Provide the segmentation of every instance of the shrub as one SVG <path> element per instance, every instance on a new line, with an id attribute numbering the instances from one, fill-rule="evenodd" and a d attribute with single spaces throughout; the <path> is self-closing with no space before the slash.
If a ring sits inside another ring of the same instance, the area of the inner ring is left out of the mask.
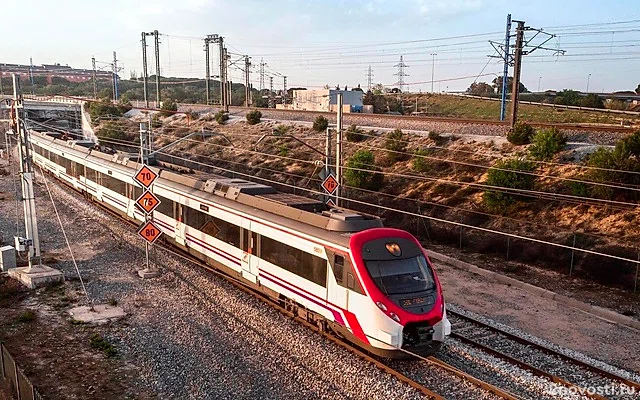
<path id="1" fill-rule="evenodd" d="M 278 146 L 278 152 L 279 156 L 283 157 L 287 157 L 289 153 L 289 147 L 285 144 Z"/>
<path id="2" fill-rule="evenodd" d="M 88 108 L 89 113 L 94 123 L 98 118 L 109 117 L 121 117 L 123 114 L 123 110 L 119 107 L 109 102 L 90 102 Z"/>
<path id="3" fill-rule="evenodd" d="M 347 141 L 352 142 L 359 142 L 365 140 L 366 136 L 363 130 L 359 128 L 354 124 L 353 124 L 349 126 L 349 127 L 346 131 L 346 137 Z"/>
<path id="4" fill-rule="evenodd" d="M 354 187 L 377 191 L 381 188 L 384 182 L 384 177 L 381 172 L 381 169 L 375 166 L 375 156 L 370 150 L 359 150 L 350 157 L 346 164 L 346 168 L 344 173 L 344 177 L 347 185 Z"/>
<path id="5" fill-rule="evenodd" d="M 113 357 L 117 355 L 117 352 L 113 345 L 100 335 L 98 333 L 94 333 L 90 338 L 90 343 L 91 347 L 100 350 L 104 352 L 107 357 Z"/>
<path id="6" fill-rule="evenodd" d="M 567 137 L 556 128 L 551 128 L 538 131 L 532 139 L 532 146 L 528 149 L 532 157 L 537 160 L 549 160 L 557 153 L 563 149 L 567 142 Z"/>
<path id="7" fill-rule="evenodd" d="M 510 143 L 517 145 L 522 145 L 529 144 L 534 133 L 534 129 L 529 125 L 523 122 L 519 122 L 511 129 L 510 129 L 507 135 L 507 138 Z"/>
<path id="8" fill-rule="evenodd" d="M 160 115 L 156 113 L 152 118 L 151 121 L 151 129 L 157 129 L 162 127 L 162 120 L 160 119 Z"/>
<path id="9" fill-rule="evenodd" d="M 489 169 L 486 184 L 491 186 L 516 189 L 532 190 L 535 180 L 535 176 L 528 174 L 524 174 L 520 172 L 531 172 L 535 170 L 535 164 L 529 161 L 518 159 L 507 159 L 497 161 L 494 166 Z M 493 189 L 487 189 L 483 195 L 483 200 L 488 208 L 496 211 L 502 211 L 509 206 L 522 197 L 517 195 L 503 192 Z"/>
<path id="10" fill-rule="evenodd" d="M 110 306 L 115 307 L 118 305 L 118 301 L 114 298 L 109 298 L 107 302 Z"/>
<path id="11" fill-rule="evenodd" d="M 16 318 L 17 322 L 22 323 L 27 323 L 32 322 L 36 319 L 36 315 L 34 311 L 30 310 L 28 310 L 23 312 Z"/>
<path id="12" fill-rule="evenodd" d="M 620 183 L 628 185 L 640 185 L 640 162 L 633 152 L 633 139 L 631 136 L 619 141 L 616 145 L 614 149 L 600 148 L 586 158 L 586 166 L 597 168 L 587 172 L 583 177 L 587 180 L 612 184 Z M 634 200 L 638 198 L 637 192 L 633 192 L 628 190 L 596 185 L 588 185 L 588 193 L 593 197 L 607 199 L 612 199 L 618 196 L 622 198 Z M 630 174 L 620 171 L 624 171 L 635 172 Z"/>
<path id="13" fill-rule="evenodd" d="M 412 169 L 417 172 L 428 172 L 431 168 L 427 160 L 424 156 L 430 155 L 429 154 L 428 150 L 424 149 L 418 149 L 415 151 L 415 155 L 412 161 Z"/>
<path id="14" fill-rule="evenodd" d="M 291 127 L 286 125 L 280 124 L 273 130 L 273 134 L 276 136 L 282 136 L 287 134 Z"/>
<path id="15" fill-rule="evenodd" d="M 387 156 L 391 163 L 394 163 L 401 160 L 406 158 L 406 153 L 405 155 L 407 144 L 404 140 L 404 134 L 401 129 L 396 129 L 387 135 L 387 138 L 385 143 L 385 147 L 388 151 Z"/>
<path id="16" fill-rule="evenodd" d="M 122 140 L 127 140 L 127 133 L 121 125 L 114 121 L 106 121 L 100 128 L 97 133 L 100 138 Z"/>
<path id="17" fill-rule="evenodd" d="M 324 132 L 328 127 L 329 123 L 328 119 L 323 116 L 319 116 L 314 120 L 313 125 L 313 130 L 317 131 L 318 132 Z"/>
<path id="18" fill-rule="evenodd" d="M 615 145 L 620 148 L 620 152 L 624 155 L 628 154 L 628 156 L 633 156 L 640 162 L 640 131 L 637 131 L 632 134 L 624 138 Z"/>
<path id="19" fill-rule="evenodd" d="M 169 98 L 168 100 L 163 101 L 163 102 L 160 113 L 163 117 L 168 117 L 174 115 L 178 110 L 178 104 Z"/>
<path id="20" fill-rule="evenodd" d="M 430 131 L 429 130 L 428 137 L 428 138 L 435 142 L 437 142 L 441 140 L 441 137 L 439 133 L 438 132 Z"/>
<path id="21" fill-rule="evenodd" d="M 224 125 L 229 118 L 229 115 L 222 110 L 219 110 L 215 115 L 215 119 L 218 124 L 223 125 Z"/>
<path id="22" fill-rule="evenodd" d="M 258 124 L 261 120 L 262 114 L 260 111 L 256 110 L 252 110 L 246 114 L 246 119 L 249 124 L 252 125 Z"/>

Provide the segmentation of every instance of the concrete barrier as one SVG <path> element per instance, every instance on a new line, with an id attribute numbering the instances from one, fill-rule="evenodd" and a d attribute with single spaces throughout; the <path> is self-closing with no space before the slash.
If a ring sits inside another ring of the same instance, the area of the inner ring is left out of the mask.
<path id="1" fill-rule="evenodd" d="M 613 323 L 638 330 L 640 330 L 640 321 L 635 319 L 618 313 L 612 310 L 601 307 L 588 304 L 543 288 L 538 287 L 492 271 L 484 269 L 474 265 L 434 251 L 427 250 L 430 258 L 463 270 L 515 287 L 537 296 L 555 301 L 560 304 L 577 309 Z"/>

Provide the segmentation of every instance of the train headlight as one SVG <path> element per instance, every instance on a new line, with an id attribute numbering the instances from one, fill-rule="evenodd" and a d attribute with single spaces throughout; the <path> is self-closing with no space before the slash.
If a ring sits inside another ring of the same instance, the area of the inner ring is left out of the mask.
<path id="1" fill-rule="evenodd" d="M 389 315 L 393 320 L 399 323 L 400 323 L 400 319 L 399 316 L 392 312 L 390 312 Z"/>
<path id="2" fill-rule="evenodd" d="M 387 311 L 387 307 L 382 303 L 378 301 L 377 303 L 376 301 L 376 304 L 381 310 L 385 312 Z"/>

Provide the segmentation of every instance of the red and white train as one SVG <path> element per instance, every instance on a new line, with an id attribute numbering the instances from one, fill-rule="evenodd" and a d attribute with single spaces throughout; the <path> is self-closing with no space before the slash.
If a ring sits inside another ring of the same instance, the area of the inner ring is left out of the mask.
<path id="1" fill-rule="evenodd" d="M 324 204 L 313 199 L 278 192 L 271 187 L 244 180 L 205 175 L 179 174 L 169 169 L 152 167 L 159 175 L 151 190 L 162 201 L 153 213 L 154 222 L 162 229 L 166 240 L 198 257 L 210 265 L 251 285 L 287 305 L 308 320 L 326 329 L 331 329 L 359 346 L 384 357 L 405 358 L 408 354 L 431 355 L 437 351 L 451 331 L 440 282 L 426 253 L 415 237 L 405 231 L 383 227 L 379 218 L 343 209 L 327 210 Z M 143 221 L 143 215 L 134 204 L 142 190 L 132 178 L 141 165 L 124 154 L 108 154 L 84 147 L 78 142 L 61 140 L 43 133 L 31 132 L 34 162 L 87 197 L 132 220 Z"/>

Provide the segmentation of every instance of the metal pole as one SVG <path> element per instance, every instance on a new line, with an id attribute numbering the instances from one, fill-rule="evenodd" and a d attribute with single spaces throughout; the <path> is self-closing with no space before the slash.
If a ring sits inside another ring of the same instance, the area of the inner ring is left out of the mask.
<path id="1" fill-rule="evenodd" d="M 586 93 L 589 94 L 589 90 L 590 78 L 591 74 L 588 74 L 588 77 L 586 89 Z"/>
<path id="2" fill-rule="evenodd" d="M 244 56 L 245 60 L 245 107 L 249 107 L 250 105 L 250 98 L 249 100 L 250 88 L 249 86 L 250 82 L 250 68 L 251 66 L 250 59 L 247 54 Z"/>
<path id="3" fill-rule="evenodd" d="M 508 14 L 507 19 L 506 33 L 505 37 L 504 62 L 503 76 L 501 96 L 501 105 L 500 120 L 503 121 L 505 120 L 506 110 L 506 105 L 507 91 L 506 84 L 508 81 L 509 55 L 510 50 L 509 46 L 511 25 L 511 14 Z"/>
<path id="4" fill-rule="evenodd" d="M 119 96 L 118 95 L 118 80 L 117 73 L 118 71 L 117 66 L 117 62 L 116 53 L 114 50 L 113 55 L 113 98 L 116 103 L 117 101 Z"/>
<path id="5" fill-rule="evenodd" d="M 159 46 L 159 34 L 157 30 L 153 31 L 154 36 L 155 48 L 155 52 L 156 74 L 156 108 L 160 108 L 161 99 L 160 84 L 160 69 Z"/>
<path id="6" fill-rule="evenodd" d="M 23 272 L 32 273 L 33 261 L 36 258 L 40 266 L 40 253 L 33 186 L 33 181 L 34 175 L 31 161 L 29 137 L 24 125 L 21 111 L 23 107 L 19 75 L 13 74 L 13 89 L 14 95 L 15 117 L 14 125 L 18 136 L 18 149 L 20 161 L 20 169 L 22 192 L 22 199 L 25 219 L 26 237 L 29 255 L 28 260 L 28 268 Z"/>
<path id="7" fill-rule="evenodd" d="M 92 57 L 93 78 L 93 86 L 94 100 L 97 99 L 97 81 L 96 62 L 95 57 Z"/>
<path id="8" fill-rule="evenodd" d="M 287 76 L 283 76 L 283 91 L 282 104 L 286 104 L 287 94 Z M 341 97 L 341 94 L 340 95 Z"/>
<path id="9" fill-rule="evenodd" d="M 343 95 L 340 91 L 337 94 L 337 115 L 336 122 L 337 120 L 336 129 L 336 152 L 335 156 L 336 164 L 336 179 L 338 183 L 338 187 L 336 191 L 336 205 L 339 206 L 342 204 L 341 196 L 342 192 L 342 174 L 342 134 L 343 112 Z"/>
<path id="10" fill-rule="evenodd" d="M 638 280 L 640 265 L 640 250 L 638 253 L 638 263 L 636 263 L 636 269 L 634 285 L 634 296 L 637 292 Z"/>
<path id="11" fill-rule="evenodd" d="M 519 96 L 519 90 L 521 71 L 522 57 L 524 33 L 524 21 L 515 21 L 519 24 L 516 29 L 516 45 L 514 51 L 514 70 L 513 83 L 511 97 L 511 113 L 510 126 L 514 126 L 517 120 L 517 116 Z M 503 81 L 503 88 L 509 82 L 507 81 Z"/>
<path id="12" fill-rule="evenodd" d="M 148 75 L 147 56 L 146 33 L 142 31 L 141 37 L 142 35 L 142 45 L 143 67 L 143 88 L 145 104 L 145 108 L 149 108 L 148 89 Z"/>
<path id="13" fill-rule="evenodd" d="M 210 39 L 208 35 L 204 40 L 205 61 L 206 63 L 206 78 L 205 82 L 206 100 L 206 105 L 210 104 L 210 51 L 209 47 L 210 47 L 209 41 Z"/>
<path id="14" fill-rule="evenodd" d="M 432 67 L 431 86 L 431 93 L 435 92 L 434 91 L 434 77 L 435 59 L 436 53 L 432 53 Z"/>
<path id="15" fill-rule="evenodd" d="M 572 248 L 571 257 L 570 271 L 569 276 L 572 276 L 572 272 L 574 264 L 575 247 L 576 243 L 576 235 L 574 232 L 573 244 Z"/>
<path id="16" fill-rule="evenodd" d="M 2 96 L 4 95 L 3 88 L 2 80 L 3 76 L 2 66 L 0 63 L 0 96 Z"/>
<path id="17" fill-rule="evenodd" d="M 226 101 L 226 81 L 225 66 L 224 68 L 225 62 L 225 54 L 223 45 L 223 41 L 224 41 L 223 37 L 219 37 L 218 41 L 219 45 L 219 60 L 220 66 L 219 64 L 220 86 L 220 97 L 221 95 L 220 105 L 224 110 Z"/>

